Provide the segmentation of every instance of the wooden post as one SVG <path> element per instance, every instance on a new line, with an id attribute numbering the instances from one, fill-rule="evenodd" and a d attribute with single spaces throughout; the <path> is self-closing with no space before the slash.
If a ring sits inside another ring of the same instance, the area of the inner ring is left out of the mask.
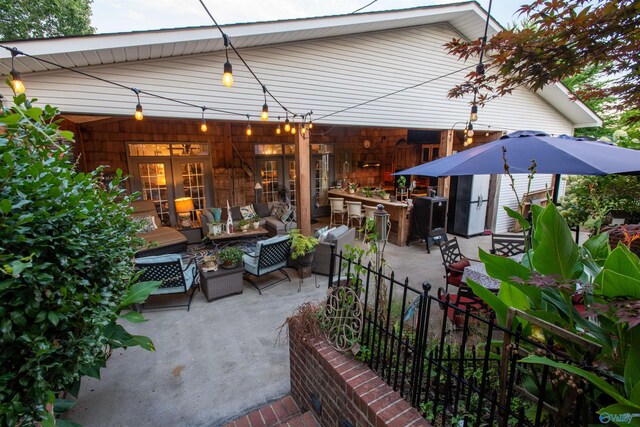
<path id="1" fill-rule="evenodd" d="M 446 131 L 442 131 L 441 134 L 439 150 L 444 156 L 449 156 L 453 154 L 453 148 L 454 130 L 448 130 Z M 438 195 L 449 198 L 450 184 L 450 180 L 449 176 L 444 178 L 438 178 Z"/>
<path id="2" fill-rule="evenodd" d="M 303 134 L 299 125 L 298 126 L 295 142 L 295 157 L 296 187 L 297 191 L 296 198 L 296 217 L 297 223 L 303 235 L 311 235 L 311 196 L 310 191 L 311 187 L 310 174 L 310 132 Z"/>

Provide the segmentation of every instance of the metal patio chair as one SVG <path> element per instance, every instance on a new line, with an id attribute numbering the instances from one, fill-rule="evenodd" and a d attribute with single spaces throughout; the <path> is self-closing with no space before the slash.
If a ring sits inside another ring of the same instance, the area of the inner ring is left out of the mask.
<path id="1" fill-rule="evenodd" d="M 189 298 L 186 304 L 170 305 L 150 308 L 152 309 L 158 309 L 180 307 L 187 307 L 187 311 L 189 311 L 192 299 L 197 289 L 196 280 L 198 276 L 196 267 L 195 258 L 191 259 L 187 265 L 184 265 L 180 254 L 169 254 L 165 255 L 161 255 L 137 258 L 135 262 L 136 269 L 144 271 L 139 280 L 140 282 L 151 281 L 158 281 L 162 282 L 161 286 L 150 295 L 155 296 L 177 294 L 183 294 Z M 139 308 L 140 313 L 144 307 L 143 303 Z"/>
<path id="2" fill-rule="evenodd" d="M 290 277 L 284 269 L 287 265 L 287 262 L 290 252 L 291 241 L 288 235 L 276 236 L 265 240 L 259 241 L 256 245 L 255 252 L 243 255 L 245 273 L 243 278 L 248 282 L 262 294 L 262 290 L 270 288 L 286 280 L 291 281 Z M 285 277 L 273 282 L 260 286 L 252 280 L 252 276 L 258 278 L 274 272 L 281 272 Z"/>

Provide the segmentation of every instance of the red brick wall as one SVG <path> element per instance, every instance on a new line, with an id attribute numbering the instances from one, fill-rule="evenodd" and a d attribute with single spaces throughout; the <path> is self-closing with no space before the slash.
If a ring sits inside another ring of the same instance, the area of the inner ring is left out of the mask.
<path id="1" fill-rule="evenodd" d="M 289 327 L 291 395 L 304 410 L 313 410 L 323 426 L 327 427 L 340 426 L 343 420 L 349 421 L 353 427 L 368 426 L 374 427 L 431 426 L 428 422 L 397 393 L 364 364 L 336 351 L 323 339 L 306 339 L 296 329 L 295 319 Z M 321 400 L 321 413 L 316 412 L 312 403 L 312 394 Z"/>

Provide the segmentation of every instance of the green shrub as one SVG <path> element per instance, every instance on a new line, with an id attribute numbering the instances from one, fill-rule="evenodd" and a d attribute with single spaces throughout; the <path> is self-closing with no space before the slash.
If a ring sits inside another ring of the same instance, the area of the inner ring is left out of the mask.
<path id="1" fill-rule="evenodd" d="M 134 273 L 132 259 L 139 243 L 135 235 L 135 226 L 128 216 L 128 199 L 119 188 L 120 177 L 110 184 L 101 184 L 101 172 L 80 173 L 75 170 L 68 144 L 74 136 L 69 132 L 61 132 L 54 120 L 58 112 L 50 106 L 41 109 L 33 106 L 23 94 L 14 98 L 15 106 L 0 111 L 0 276 L 0 408 L 0 425 L 33 425 L 40 421 L 46 426 L 53 425 L 52 416 L 45 411 L 46 404 L 53 402 L 55 393 L 65 390 L 78 390 L 81 374 L 98 378 L 111 349 L 139 345 L 152 351 L 153 345 L 148 338 L 129 335 L 116 321 L 122 309 L 132 303 L 142 302 L 159 283 L 131 284 Z M 138 312 L 130 312 L 120 317 L 136 322 L 144 320 Z"/>

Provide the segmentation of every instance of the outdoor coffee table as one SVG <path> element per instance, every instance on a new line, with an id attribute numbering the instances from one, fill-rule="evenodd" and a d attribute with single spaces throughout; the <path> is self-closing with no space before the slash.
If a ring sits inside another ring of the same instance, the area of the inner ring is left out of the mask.
<path id="1" fill-rule="evenodd" d="M 256 229 L 249 229 L 246 231 L 239 231 L 227 234 L 228 233 L 224 233 L 214 236 L 210 234 L 207 236 L 212 242 L 221 241 L 234 240 L 241 239 L 257 237 L 267 235 L 268 231 L 263 227 L 259 227 Z"/>
<path id="2" fill-rule="evenodd" d="M 205 272 L 202 265 L 198 264 L 198 269 L 200 276 L 200 286 L 208 302 L 210 302 L 216 299 L 231 295 L 243 293 L 243 277 L 244 269 L 243 262 L 239 262 L 238 266 L 229 269 L 219 266 L 217 271 L 209 271 Z"/>

